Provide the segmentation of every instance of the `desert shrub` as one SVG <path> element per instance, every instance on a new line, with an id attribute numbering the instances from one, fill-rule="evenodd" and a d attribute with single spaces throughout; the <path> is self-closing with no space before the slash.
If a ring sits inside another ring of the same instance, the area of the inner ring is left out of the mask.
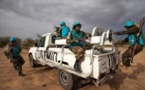
<path id="1" fill-rule="evenodd" d="M 27 49 L 28 49 L 32 46 L 34 46 L 35 42 L 36 41 L 30 38 L 26 38 L 21 44 L 22 44 L 22 48 Z"/>
<path id="2" fill-rule="evenodd" d="M 4 36 L 6 37 L 0 37 L 0 47 L 2 47 L 6 46 L 9 42 L 10 37 L 8 36 Z"/>
<path id="3" fill-rule="evenodd" d="M 6 46 L 9 42 L 10 37 L 8 36 L 3 36 L 5 37 L 0 37 L 0 47 L 2 47 Z M 16 37 L 18 45 L 19 44 L 21 43 L 21 39 L 17 37 Z"/>

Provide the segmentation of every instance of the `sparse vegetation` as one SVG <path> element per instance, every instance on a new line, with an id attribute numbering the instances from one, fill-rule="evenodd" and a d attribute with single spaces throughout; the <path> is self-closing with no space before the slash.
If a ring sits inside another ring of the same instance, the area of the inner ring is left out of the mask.
<path id="1" fill-rule="evenodd" d="M 6 37 L 0 37 L 0 47 L 3 47 L 8 44 L 10 37 L 8 36 L 4 36 Z"/>
<path id="2" fill-rule="evenodd" d="M 8 36 L 4 36 L 6 37 L 0 37 L 0 48 L 6 46 L 9 42 L 10 37 Z M 19 38 L 17 38 L 17 42 L 20 44 L 22 40 Z"/>
<path id="3" fill-rule="evenodd" d="M 30 49 L 28 48 L 34 45 L 34 43 L 38 40 L 34 40 L 30 38 L 26 38 L 26 39 L 22 41 L 21 39 L 17 37 L 17 43 L 21 45 L 21 47 L 25 49 Z M 9 42 L 10 37 L 8 36 L 4 36 L 6 37 L 0 37 L 0 48 L 1 48 L 7 45 Z"/>
<path id="4" fill-rule="evenodd" d="M 35 44 L 35 40 L 31 39 L 32 38 L 28 38 L 24 40 L 21 44 L 22 48 L 27 49 L 28 49 Z"/>

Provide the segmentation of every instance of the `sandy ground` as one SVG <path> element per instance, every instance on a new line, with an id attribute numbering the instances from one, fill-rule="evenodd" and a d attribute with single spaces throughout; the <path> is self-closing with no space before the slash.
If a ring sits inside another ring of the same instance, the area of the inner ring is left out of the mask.
<path id="1" fill-rule="evenodd" d="M 49 67 L 43 67 L 31 68 L 29 65 L 28 56 L 28 52 L 27 50 L 23 50 L 22 54 L 21 54 L 24 58 L 26 62 L 23 66 L 23 72 L 27 75 L 24 77 L 19 77 L 17 73 L 13 68 L 13 66 L 5 57 L 2 52 L 2 49 L 0 49 L 0 90 L 63 90 L 58 81 L 58 76 L 57 78 L 58 72 L 58 70 L 57 69 L 53 69 Z M 136 56 L 135 55 L 134 62 L 130 68 L 126 68 L 121 64 L 120 63 L 119 69 L 120 69 L 118 73 L 115 75 L 113 79 L 107 80 L 107 82 L 103 85 L 99 87 L 97 87 L 94 85 L 87 85 L 79 89 L 80 90 L 145 90 L 145 48 L 143 51 Z M 127 47 L 123 47 L 118 48 L 123 52 L 125 51 Z"/>

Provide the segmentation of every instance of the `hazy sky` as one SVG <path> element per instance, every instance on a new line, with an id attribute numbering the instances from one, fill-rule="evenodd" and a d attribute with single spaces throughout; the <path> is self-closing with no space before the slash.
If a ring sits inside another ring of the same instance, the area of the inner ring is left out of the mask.
<path id="1" fill-rule="evenodd" d="M 67 25 L 71 28 L 74 21 L 80 21 L 82 24 L 82 30 L 86 31 L 87 32 L 91 32 L 94 26 L 95 27 L 96 26 L 104 28 L 105 30 L 109 29 L 113 29 L 114 31 L 118 31 L 124 29 L 123 27 L 126 20 L 131 19 L 134 21 L 139 22 L 142 17 L 145 16 L 145 0 L 0 0 L 0 36 L 12 36 L 16 37 L 16 36 L 24 39 L 29 37 L 31 38 L 35 38 L 37 33 L 38 34 L 42 34 L 50 32 L 52 32 L 55 24 L 57 27 L 61 21 L 65 21 Z"/>

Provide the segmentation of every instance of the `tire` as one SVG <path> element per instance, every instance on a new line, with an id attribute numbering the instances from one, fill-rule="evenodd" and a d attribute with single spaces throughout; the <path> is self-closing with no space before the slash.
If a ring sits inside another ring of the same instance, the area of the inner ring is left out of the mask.
<path id="1" fill-rule="evenodd" d="M 76 85 L 75 82 L 74 84 L 75 80 L 73 76 L 75 76 L 71 74 L 62 70 L 59 70 L 58 75 L 59 82 L 60 84 L 64 89 L 65 90 L 76 90 Z"/>
<path id="2" fill-rule="evenodd" d="M 34 61 L 34 59 L 31 53 L 29 56 L 29 59 L 30 67 L 34 68 L 35 66 L 36 68 L 36 65 Z"/>

